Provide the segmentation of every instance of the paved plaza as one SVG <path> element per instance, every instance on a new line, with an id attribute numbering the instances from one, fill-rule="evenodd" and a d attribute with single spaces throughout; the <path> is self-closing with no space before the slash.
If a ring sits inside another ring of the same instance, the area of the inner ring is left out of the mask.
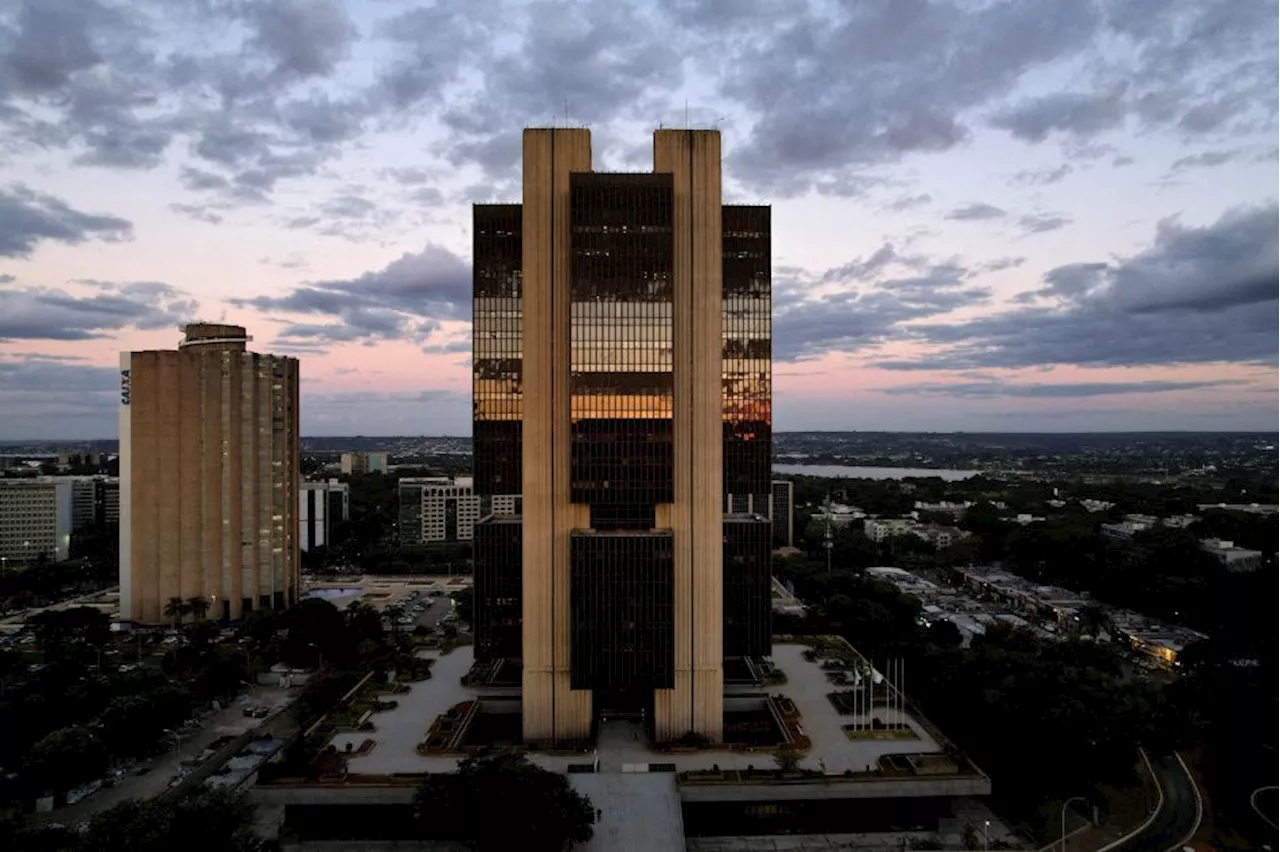
<path id="1" fill-rule="evenodd" d="M 331 742 L 342 752 L 349 741 L 355 749 L 368 738 L 377 744 L 370 753 L 348 760 L 351 773 L 372 774 L 447 772 L 457 767 L 457 757 L 421 756 L 415 751 L 435 717 L 462 701 L 479 699 L 487 690 L 460 686 L 460 679 L 469 669 L 473 659 L 471 647 L 461 647 L 444 656 L 433 650 L 419 653 L 436 659 L 431 680 L 410 685 L 410 692 L 395 696 L 397 709 L 372 715 L 375 731 L 343 733 L 335 736 Z M 775 644 L 773 662 L 787 674 L 788 684 L 749 690 L 784 694 L 793 700 L 801 715 L 800 724 L 813 746 L 801 762 L 802 767 L 838 775 L 848 770 L 862 771 L 875 766 L 882 755 L 941 751 L 937 743 L 909 716 L 903 720 L 916 732 L 917 739 L 849 741 L 841 726 L 857 721 L 858 717 L 839 715 L 825 696 L 837 688 L 828 682 L 820 665 L 803 659 L 804 645 Z M 616 721 L 601 725 L 595 755 L 573 757 L 530 754 L 532 762 L 558 772 L 566 772 L 569 764 L 599 759 L 601 773 L 622 773 L 624 765 L 644 763 L 674 764 L 678 771 L 708 769 L 717 764 L 721 769 L 772 768 L 771 752 L 705 751 L 694 754 L 667 755 L 650 748 L 636 724 Z M 884 721 L 896 721 L 888 708 L 875 708 L 874 713 Z"/>

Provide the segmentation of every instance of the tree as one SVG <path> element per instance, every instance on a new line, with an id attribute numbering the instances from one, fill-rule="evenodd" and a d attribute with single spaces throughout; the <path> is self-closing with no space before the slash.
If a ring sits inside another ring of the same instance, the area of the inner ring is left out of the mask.
<path id="1" fill-rule="evenodd" d="M 188 611 L 187 606 L 187 602 L 178 596 L 168 598 L 163 613 L 166 617 L 172 618 L 172 626 L 176 630 L 178 622 Z"/>
<path id="2" fill-rule="evenodd" d="M 354 643 L 350 642 L 346 621 L 341 611 L 330 602 L 316 598 L 308 598 L 301 601 L 286 612 L 284 619 L 288 628 L 288 637 L 283 649 L 286 661 L 292 665 L 312 665 L 318 663 L 320 654 L 330 661 L 348 661 L 354 653 Z"/>
<path id="3" fill-rule="evenodd" d="M 454 611 L 461 622 L 468 625 L 473 624 L 474 591 L 473 587 L 467 587 L 452 593 Z"/>
<path id="4" fill-rule="evenodd" d="M 201 618 L 193 623 L 184 627 L 187 638 L 200 651 L 207 650 L 219 634 L 220 630 L 216 624 L 210 620 Z"/>
<path id="5" fill-rule="evenodd" d="M 33 630 L 47 661 L 60 660 L 74 656 L 82 649 L 96 649 L 110 641 L 110 619 L 105 613 L 93 607 L 81 606 L 58 610 L 45 610 L 30 618 L 27 623 Z"/>
<path id="6" fill-rule="evenodd" d="M 425 831 L 437 836 L 443 831 L 477 852 L 500 852 L 516 848 L 537 852 L 562 852 L 570 842 L 584 842 L 592 838 L 595 813 L 589 798 L 571 789 L 566 776 L 533 765 L 522 755 L 513 752 L 463 759 L 455 773 L 427 775 L 414 797 L 415 812 Z M 495 802 L 501 811 L 495 814 Z"/>
<path id="7" fill-rule="evenodd" d="M 108 760 L 106 749 L 93 733 L 83 726 L 73 726 L 54 731 L 35 743 L 28 755 L 26 767 L 28 777 L 38 789 L 65 791 L 99 776 L 107 768 Z"/>
<path id="8" fill-rule="evenodd" d="M 203 619 L 207 614 L 211 607 L 211 602 L 206 598 L 202 596 L 194 596 L 186 598 L 185 605 L 186 612 L 192 614 L 197 621 Z"/>
<path id="9" fill-rule="evenodd" d="M 114 852 L 119 849 L 134 852 L 166 852 L 173 849 L 182 849 L 186 852 L 253 852 L 262 848 L 252 829 L 255 809 L 243 796 L 222 790 L 202 789 L 171 802 L 158 799 L 126 801 L 94 816 L 85 835 L 80 852 Z"/>
<path id="10" fill-rule="evenodd" d="M 794 749 L 789 747 L 784 747 L 776 750 L 771 754 L 777 766 L 779 771 L 783 773 L 791 773 L 796 771 L 802 758 L 801 753 Z"/>

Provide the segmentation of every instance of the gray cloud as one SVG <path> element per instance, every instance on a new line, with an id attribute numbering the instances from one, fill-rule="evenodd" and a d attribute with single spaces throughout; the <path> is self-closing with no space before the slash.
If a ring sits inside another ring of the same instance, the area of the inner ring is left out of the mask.
<path id="1" fill-rule="evenodd" d="M 259 48 L 274 61 L 274 73 L 287 78 L 294 77 L 301 78 L 328 75 L 347 54 L 358 33 L 342 5 L 334 0 L 269 0 L 249 5 L 246 16 L 254 30 L 252 45 Z"/>
<path id="2" fill-rule="evenodd" d="M 1007 130 L 1015 136 L 1029 142 L 1042 142 L 1054 131 L 1089 136 L 1120 126 L 1125 119 L 1124 86 L 1112 91 L 1103 93 L 1057 93 L 1029 100 L 997 113 L 991 120 L 992 125 Z"/>
<path id="3" fill-rule="evenodd" d="M 74 209 L 60 199 L 33 191 L 21 185 L 13 185 L 8 190 L 0 189 L 0 257 L 28 257 L 40 242 L 49 241 L 76 244 L 95 239 L 111 242 L 125 241 L 132 238 L 132 224 L 122 218 L 104 214 L 92 214 Z"/>
<path id="4" fill-rule="evenodd" d="M 954 220 L 967 221 L 987 220 L 1004 218 L 1006 213 L 1003 209 L 986 203 L 970 203 L 970 204 L 954 209 L 947 214 L 945 218 Z"/>
<path id="5" fill-rule="evenodd" d="M 1249 153 L 1241 148 L 1233 150 L 1225 150 L 1209 151 L 1194 155 L 1185 156 L 1176 160 L 1171 167 L 1174 172 L 1195 168 L 1214 167 L 1243 159 Z"/>
<path id="6" fill-rule="evenodd" d="M 1103 264 L 1077 264 L 1052 270 L 1045 278 L 1046 287 L 1036 294 L 1055 298 L 1057 304 L 1022 308 L 952 324 L 921 323 L 909 327 L 913 337 L 940 347 L 934 354 L 918 362 L 922 368 L 974 369 L 1062 364 L 1099 365 L 1145 365 L 1248 361 L 1274 365 L 1277 351 L 1276 303 L 1280 283 L 1277 206 L 1233 210 L 1206 227 L 1186 227 L 1171 219 L 1159 224 L 1152 247 L 1130 258 Z"/>
<path id="7" fill-rule="evenodd" d="M 899 212 L 924 206 L 928 204 L 932 199 L 930 195 L 926 194 L 915 194 L 901 197 L 890 203 L 884 206 L 889 209 Z"/>
<path id="8" fill-rule="evenodd" d="M 135 282 L 117 283 L 84 281 L 80 283 L 101 292 L 79 297 L 62 290 L 31 287 L 22 287 L 0 290 L 0 340 L 82 340 L 106 337 L 125 328 L 152 329 L 181 325 L 195 314 L 198 305 L 186 294 L 160 282 Z"/>
<path id="9" fill-rule="evenodd" d="M 1019 218 L 1018 223 L 1023 229 L 1030 233 L 1041 233 L 1060 229 L 1070 224 L 1072 220 L 1066 215 L 1050 213 L 1034 213 L 1025 215 Z"/>
<path id="10" fill-rule="evenodd" d="M 920 255 L 903 254 L 887 243 L 870 255 L 816 274 L 797 268 L 774 268 L 773 323 L 774 356 L 778 363 L 816 357 L 831 351 L 849 352 L 906 335 L 904 323 L 944 314 L 959 308 L 981 304 L 991 298 L 988 288 L 968 286 L 974 272 L 953 259 L 939 260 Z M 837 292 L 820 293 L 817 289 L 834 285 L 842 288 Z"/>
<path id="11" fill-rule="evenodd" d="M 1073 166 L 1065 163 L 1055 168 L 1035 170 L 1020 171 L 1013 176 L 1012 184 L 1022 186 L 1044 186 L 1059 182 L 1073 172 Z"/>
<path id="12" fill-rule="evenodd" d="M 468 264 L 448 250 L 433 244 L 418 253 L 404 255 L 381 270 L 364 274 L 354 279 L 311 282 L 298 287 L 281 297 L 269 296 L 232 300 L 233 304 L 273 313 L 279 312 L 335 318 L 337 323 L 289 325 L 280 333 L 279 338 L 291 340 L 347 342 L 410 337 L 423 340 L 439 328 L 439 321 L 465 319 L 469 314 L 471 295 L 471 272 Z"/>
<path id="13" fill-rule="evenodd" d="M 1160 393 L 1237 386 L 1245 383 L 1236 380 L 1105 382 L 1069 383 L 1030 383 L 1008 382 L 994 379 L 971 382 L 946 383 L 938 382 L 878 389 L 880 393 L 909 396 L 914 395 L 945 396 L 965 398 L 1083 398 L 1118 395 Z"/>

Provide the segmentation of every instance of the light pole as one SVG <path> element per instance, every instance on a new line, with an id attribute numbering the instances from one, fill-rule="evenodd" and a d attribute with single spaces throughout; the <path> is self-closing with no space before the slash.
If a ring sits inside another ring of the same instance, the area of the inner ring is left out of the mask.
<path id="1" fill-rule="evenodd" d="M 318 656 L 318 669 L 324 669 L 324 664 L 323 653 L 319 646 L 314 643 L 308 643 L 308 647 L 317 650 Z"/>
<path id="2" fill-rule="evenodd" d="M 1080 801 L 1087 804 L 1087 798 L 1080 796 L 1075 796 L 1065 800 L 1061 808 L 1061 837 L 1060 846 L 1061 852 L 1065 852 L 1066 848 L 1065 844 L 1066 834 L 1066 825 L 1065 821 L 1067 808 L 1072 801 Z"/>
<path id="3" fill-rule="evenodd" d="M 989 820 L 985 820 L 983 830 L 983 840 L 984 852 L 988 852 L 989 848 L 989 828 L 991 824 Z"/>

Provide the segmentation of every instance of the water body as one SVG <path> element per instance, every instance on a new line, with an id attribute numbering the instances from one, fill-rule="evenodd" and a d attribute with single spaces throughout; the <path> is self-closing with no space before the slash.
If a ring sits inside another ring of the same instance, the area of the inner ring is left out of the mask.
<path id="1" fill-rule="evenodd" d="M 832 478 L 836 477 L 881 480 L 898 480 L 910 478 L 924 478 L 935 477 L 950 482 L 965 480 L 978 475 L 979 471 L 949 469 L 934 469 L 887 467 L 874 467 L 814 464 L 774 464 L 773 473 Z"/>

